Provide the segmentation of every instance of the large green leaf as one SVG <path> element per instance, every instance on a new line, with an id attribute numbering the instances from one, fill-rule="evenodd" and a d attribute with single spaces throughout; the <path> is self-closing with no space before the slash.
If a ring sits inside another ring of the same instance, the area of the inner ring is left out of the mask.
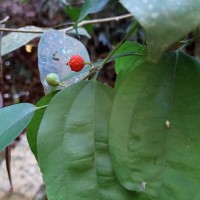
<path id="1" fill-rule="evenodd" d="M 159 0 L 133 0 L 135 1 L 119 0 L 127 10 L 129 10 L 144 28 L 146 32 L 147 36 L 149 55 L 149 59 L 156 60 L 160 57 L 162 52 L 170 45 L 175 42 L 198 26 L 200 23 L 200 16 L 199 12 L 200 6 L 200 0 L 179 0 L 175 1 L 171 0 L 163 0 L 162 2 Z"/>
<path id="2" fill-rule="evenodd" d="M 27 125 L 30 121 L 33 115 L 35 110 L 35 106 L 31 104 L 27 103 L 20 103 L 22 104 L 18 104 L 6 107 L 0 109 L 0 150 L 4 149 L 7 146 L 18 136 Z"/>
<path id="3" fill-rule="evenodd" d="M 34 115 L 31 120 L 28 126 L 27 127 L 26 131 L 27 135 L 27 139 L 29 143 L 29 145 L 37 160 L 37 140 L 39 127 L 45 111 L 46 109 L 45 107 L 44 109 L 40 109 L 35 112 Z M 55 95 L 59 91 L 55 91 L 55 92 L 50 93 L 47 95 L 41 98 L 36 104 L 37 107 L 39 107 L 43 106 L 48 105 L 51 100 Z"/>
<path id="4" fill-rule="evenodd" d="M 199 191 L 200 185 L 200 175 L 199 171 L 200 165 L 200 91 L 200 66 L 199 62 L 188 56 L 180 52 L 165 55 L 157 65 L 149 64 L 143 64 L 132 71 L 118 88 L 114 99 L 110 122 L 110 132 L 109 137 L 110 151 L 114 169 L 117 176 L 123 186 L 128 189 L 141 192 L 136 199 L 149 200 L 165 200 L 174 199 L 179 200 L 200 199 L 200 195 Z"/>
<path id="5" fill-rule="evenodd" d="M 120 55 L 125 52 L 135 52 L 140 54 L 142 54 L 140 55 L 134 55 L 126 57 L 127 58 L 121 57 L 116 59 L 115 62 L 115 71 L 117 75 L 117 80 L 115 86 L 116 89 L 124 79 L 126 75 L 127 75 L 134 69 L 138 66 L 145 62 L 145 60 L 144 56 L 141 56 L 143 54 L 147 53 L 146 52 L 146 47 L 143 46 L 136 43 L 130 42 L 131 41 L 126 41 L 117 51 L 115 54 L 115 56 Z"/>
<path id="6" fill-rule="evenodd" d="M 102 200 L 132 200 L 132 193 L 125 190 L 120 186 L 115 178 L 108 152 L 107 135 L 108 121 L 112 103 L 113 90 L 107 86 L 102 85 L 95 81 L 85 81 L 73 85 L 59 92 L 52 100 L 47 108 L 39 130 L 38 141 L 38 158 L 40 167 L 44 177 L 44 181 L 47 187 L 47 194 L 49 200 Z"/>

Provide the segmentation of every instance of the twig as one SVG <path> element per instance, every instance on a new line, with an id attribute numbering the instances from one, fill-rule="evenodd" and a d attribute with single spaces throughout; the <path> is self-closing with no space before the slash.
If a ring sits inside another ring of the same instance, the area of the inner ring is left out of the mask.
<path id="1" fill-rule="evenodd" d="M 43 33 L 46 31 L 44 30 L 45 31 L 41 31 L 27 30 L 13 29 L 11 29 L 13 28 L 0 28 L 0 31 L 5 32 L 12 32 L 27 33 Z M 47 28 L 42 28 L 47 30 L 49 29 Z"/>
<path id="2" fill-rule="evenodd" d="M 3 67 L 2 64 L 3 66 L 2 62 L 1 51 L 2 37 L 2 31 L 0 31 L 0 88 L 2 83 L 3 83 Z M 6 17 L 2 20 L 0 22 L 0 28 L 4 28 L 5 26 L 5 22 L 10 18 L 8 16 Z"/>
<path id="3" fill-rule="evenodd" d="M 133 15 L 131 14 L 124 14 L 126 15 L 117 16 L 113 17 L 105 18 L 90 20 L 86 20 L 82 21 L 79 23 L 78 22 L 78 27 L 89 24 L 102 23 L 104 23 L 112 21 L 117 21 L 127 18 L 133 17 Z M 51 28 L 42 28 L 45 30 L 41 31 L 27 30 L 22 30 L 10 28 L 0 28 L 0 31 L 5 32 L 11 32 L 28 33 L 43 33 L 47 30 Z M 73 30 L 73 26 L 71 26 L 65 29 L 66 32 L 72 30 Z"/>
<path id="4" fill-rule="evenodd" d="M 137 22 L 129 31 L 124 37 L 117 45 L 109 54 L 104 60 L 102 64 L 102 68 L 114 54 L 119 48 L 131 35 L 138 27 L 139 25 Z"/>
<path id="5" fill-rule="evenodd" d="M 115 21 L 119 22 L 117 21 L 127 18 L 133 17 L 133 15 L 131 14 L 124 14 L 126 15 L 117 16 L 113 17 L 105 18 L 90 20 L 86 20 L 82 21 L 77 25 L 78 27 L 90 24 L 103 23 L 109 22 L 111 21 Z M 73 26 L 65 29 L 66 32 L 72 30 L 73 30 Z"/>

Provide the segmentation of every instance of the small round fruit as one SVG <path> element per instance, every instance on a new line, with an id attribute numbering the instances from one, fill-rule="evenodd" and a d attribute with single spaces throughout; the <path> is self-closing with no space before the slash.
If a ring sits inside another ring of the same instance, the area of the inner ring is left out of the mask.
<path id="1" fill-rule="evenodd" d="M 85 62 L 83 58 L 81 56 L 77 55 L 73 55 L 73 57 L 72 55 L 68 63 L 68 64 L 72 71 L 78 72 L 82 70 L 85 64 Z"/>
<path id="2" fill-rule="evenodd" d="M 59 77 L 56 73 L 49 73 L 46 77 L 46 79 L 47 83 L 51 86 L 58 86 L 60 82 Z"/>

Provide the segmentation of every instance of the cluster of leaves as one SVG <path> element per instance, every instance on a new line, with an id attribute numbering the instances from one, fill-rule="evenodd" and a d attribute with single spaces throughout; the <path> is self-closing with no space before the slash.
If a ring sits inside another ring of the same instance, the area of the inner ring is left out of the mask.
<path id="1" fill-rule="evenodd" d="M 64 37 L 59 32 L 54 30 L 46 31 L 41 37 L 38 53 L 41 76 L 41 80 L 47 93 L 35 106 L 31 104 L 20 104 L 0 109 L 0 149 L 6 147 L 28 124 L 27 135 L 30 146 L 38 161 L 47 189 L 48 200 L 67 200 L 96 199 L 119 200 L 138 200 L 199 199 L 200 176 L 199 171 L 200 164 L 199 159 L 200 140 L 199 133 L 200 125 L 199 121 L 200 117 L 200 63 L 192 57 L 185 54 L 181 48 L 171 52 L 163 53 L 169 46 L 183 37 L 198 25 L 200 16 L 197 11 L 200 6 L 193 1 L 165 1 L 161 4 L 159 0 L 145 1 L 135 0 L 134 2 L 121 0 L 122 4 L 133 14 L 146 31 L 147 41 L 147 47 L 128 41 L 124 42 L 115 49 L 115 69 L 117 76 L 115 87 L 111 88 L 98 82 L 94 79 L 87 81 L 80 81 L 89 71 L 87 65 L 81 73 L 72 73 L 65 67 L 60 66 L 61 60 L 57 61 L 52 58 L 56 51 L 59 55 L 69 57 L 75 53 L 83 56 L 85 60 L 89 61 L 89 57 L 85 48 L 80 42 L 68 36 Z M 70 86 L 50 93 L 44 80 L 49 68 L 55 72 Z M 98 6 L 103 2 L 98 0 L 92 1 L 87 0 L 83 6 L 81 12 L 83 16 L 94 11 L 99 11 Z M 94 65 L 100 67 L 105 60 Z M 103 1 L 106 5 L 109 1 Z M 109 55 L 105 61 L 109 61 Z"/>

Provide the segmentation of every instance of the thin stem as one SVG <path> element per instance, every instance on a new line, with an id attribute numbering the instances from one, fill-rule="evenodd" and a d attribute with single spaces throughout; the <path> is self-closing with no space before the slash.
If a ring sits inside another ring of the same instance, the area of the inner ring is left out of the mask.
<path id="1" fill-rule="evenodd" d="M 100 70 L 100 67 L 97 67 L 93 69 L 89 74 L 84 77 L 81 81 L 85 80 L 90 77 L 94 74 L 96 74 L 96 72 Z"/>
<path id="2" fill-rule="evenodd" d="M 59 86 L 66 87 L 68 86 L 64 83 L 62 82 L 61 82 L 60 81 Z"/>
<path id="3" fill-rule="evenodd" d="M 43 105 L 45 106 L 36 107 L 36 111 L 41 110 L 47 108 L 48 105 Z"/>
<path id="4" fill-rule="evenodd" d="M 92 75 L 97 73 L 105 64 L 111 60 L 113 55 L 119 48 L 131 35 L 138 27 L 139 25 L 137 22 L 129 31 L 124 37 L 117 45 L 109 54 L 102 62 L 102 63 L 98 65 L 100 66 L 95 67 L 89 74 L 82 79 L 82 80 L 86 80 L 88 78 Z"/>
<path id="5" fill-rule="evenodd" d="M 126 15 L 117 16 L 113 17 L 105 18 L 90 20 L 85 20 L 78 23 L 77 27 L 78 27 L 90 24 L 103 23 L 109 22 L 111 21 L 115 21 L 119 22 L 117 21 L 127 18 L 133 17 L 133 15 L 131 14 L 124 14 Z M 73 25 L 72 27 L 66 28 L 65 31 L 67 32 L 74 29 Z"/>
<path id="6" fill-rule="evenodd" d="M 0 28 L 0 31 L 5 32 L 11 32 L 26 33 L 36 33 L 40 34 L 45 32 L 45 30 L 44 31 L 40 30 L 42 31 L 30 30 L 24 30 L 9 28 Z M 48 28 L 41 28 L 44 29 L 49 30 L 48 29 Z"/>
<path id="7" fill-rule="evenodd" d="M 178 43 L 183 43 L 183 44 L 187 43 L 191 43 L 190 44 L 196 40 L 198 40 L 200 37 L 200 35 L 198 35 L 190 39 L 181 41 Z"/>
<path id="8" fill-rule="evenodd" d="M 78 27 L 89 24 L 102 23 L 113 21 L 117 21 L 127 18 L 133 17 L 133 15 L 131 14 L 124 14 L 126 15 L 117 16 L 113 17 L 105 18 L 90 20 L 86 20 L 82 21 L 79 23 L 78 22 Z M 0 28 L 0 31 L 7 32 L 11 32 L 28 33 L 39 33 L 37 34 L 43 33 L 47 30 L 51 29 L 49 28 L 43 28 L 41 29 L 45 29 L 40 31 L 32 30 L 22 30 L 10 28 Z M 65 29 L 66 32 L 72 30 L 73 30 L 73 26 L 69 26 L 71 27 Z M 60 30 L 62 30 L 61 28 Z"/>
<path id="9" fill-rule="evenodd" d="M 113 55 L 119 48 L 131 35 L 138 27 L 139 25 L 137 22 L 129 31 L 124 37 L 117 45 L 109 54 L 104 60 L 102 63 L 102 67 L 108 62 L 106 61 L 110 61 L 109 60 Z"/>

